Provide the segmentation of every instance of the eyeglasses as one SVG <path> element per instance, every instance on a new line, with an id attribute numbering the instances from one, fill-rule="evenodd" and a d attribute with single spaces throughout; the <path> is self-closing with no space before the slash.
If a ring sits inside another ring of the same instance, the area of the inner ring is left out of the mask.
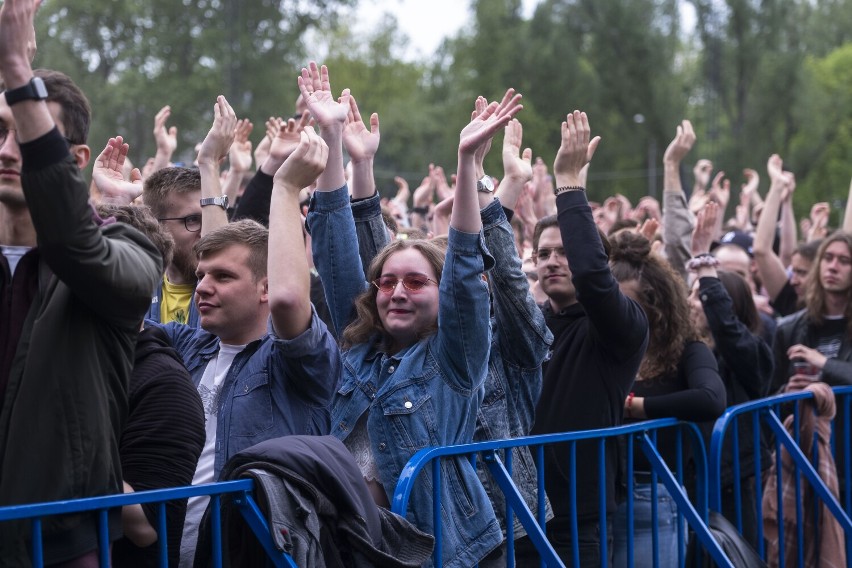
<path id="1" fill-rule="evenodd" d="M 553 249 L 547 248 L 542 248 L 537 251 L 533 256 L 533 260 L 537 262 L 540 261 L 547 261 L 550 257 L 552 255 L 559 257 L 565 258 L 565 253 L 564 248 L 558 247 Z"/>
<path id="2" fill-rule="evenodd" d="M 158 218 L 158 221 L 182 221 L 185 227 L 188 232 L 198 232 L 201 230 L 202 222 L 202 218 L 200 214 L 192 214 L 184 217 L 170 218 Z"/>
<path id="3" fill-rule="evenodd" d="M 0 148 L 4 145 L 10 132 L 17 130 L 13 128 L 9 128 L 5 125 L 0 124 Z"/>
<path id="4" fill-rule="evenodd" d="M 424 275 L 415 274 L 405 275 L 402 279 L 395 276 L 382 276 L 371 283 L 380 291 L 387 294 L 392 294 L 396 289 L 401 280 L 404 288 L 410 292 L 416 292 L 421 290 L 430 282 L 438 284 L 436 281 L 429 278 Z"/>
<path id="5" fill-rule="evenodd" d="M 13 128 L 9 128 L 5 125 L 0 124 L 0 148 L 4 145 L 7 140 L 9 133 L 17 130 Z M 75 145 L 80 143 L 74 141 L 67 137 L 63 137 L 69 145 Z"/>

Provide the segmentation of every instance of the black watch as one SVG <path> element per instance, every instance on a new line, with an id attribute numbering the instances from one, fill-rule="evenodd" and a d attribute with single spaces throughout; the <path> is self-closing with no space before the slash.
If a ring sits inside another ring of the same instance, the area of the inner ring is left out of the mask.
<path id="1" fill-rule="evenodd" d="M 38 101 L 47 99 L 48 95 L 47 90 L 41 77 L 34 77 L 25 85 L 14 89 L 8 90 L 4 92 L 7 105 L 12 106 L 20 102 L 28 100 L 34 100 Z"/>

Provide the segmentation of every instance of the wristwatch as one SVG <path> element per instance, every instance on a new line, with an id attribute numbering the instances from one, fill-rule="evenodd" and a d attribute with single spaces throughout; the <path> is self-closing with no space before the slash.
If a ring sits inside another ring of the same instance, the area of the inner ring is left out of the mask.
<path id="1" fill-rule="evenodd" d="M 481 179 L 477 181 L 477 191 L 485 193 L 493 193 L 494 189 L 494 183 L 492 178 L 488 175 L 484 175 Z"/>
<path id="2" fill-rule="evenodd" d="M 14 89 L 8 90 L 4 92 L 7 105 L 11 106 L 20 102 L 28 100 L 34 100 L 38 101 L 47 99 L 48 95 L 47 90 L 41 77 L 33 77 L 28 83 L 20 87 Z"/>
<path id="3" fill-rule="evenodd" d="M 222 196 L 220 197 L 216 197 L 204 198 L 200 199 L 200 204 L 202 207 L 212 205 L 216 205 L 221 207 L 227 211 L 228 205 L 228 196 Z"/>

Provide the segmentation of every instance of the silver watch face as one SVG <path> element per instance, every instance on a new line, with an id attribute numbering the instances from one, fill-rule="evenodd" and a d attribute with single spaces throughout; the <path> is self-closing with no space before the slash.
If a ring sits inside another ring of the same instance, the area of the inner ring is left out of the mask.
<path id="1" fill-rule="evenodd" d="M 493 179 L 489 176 L 485 174 L 477 183 L 477 190 L 481 192 L 489 192 L 489 193 L 494 191 L 494 184 Z"/>

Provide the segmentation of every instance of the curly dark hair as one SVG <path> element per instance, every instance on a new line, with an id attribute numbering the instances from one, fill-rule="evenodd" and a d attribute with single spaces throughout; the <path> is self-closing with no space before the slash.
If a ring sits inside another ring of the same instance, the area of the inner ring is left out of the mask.
<path id="1" fill-rule="evenodd" d="M 637 377 L 646 380 L 675 373 L 687 341 L 699 340 L 699 336 L 692 326 L 686 284 L 666 260 L 652 251 L 651 244 L 643 235 L 630 231 L 624 231 L 610 237 L 611 250 L 610 263 L 613 275 L 620 284 L 631 282 L 636 282 L 636 299 L 646 314 L 649 325 L 649 344 Z"/>

